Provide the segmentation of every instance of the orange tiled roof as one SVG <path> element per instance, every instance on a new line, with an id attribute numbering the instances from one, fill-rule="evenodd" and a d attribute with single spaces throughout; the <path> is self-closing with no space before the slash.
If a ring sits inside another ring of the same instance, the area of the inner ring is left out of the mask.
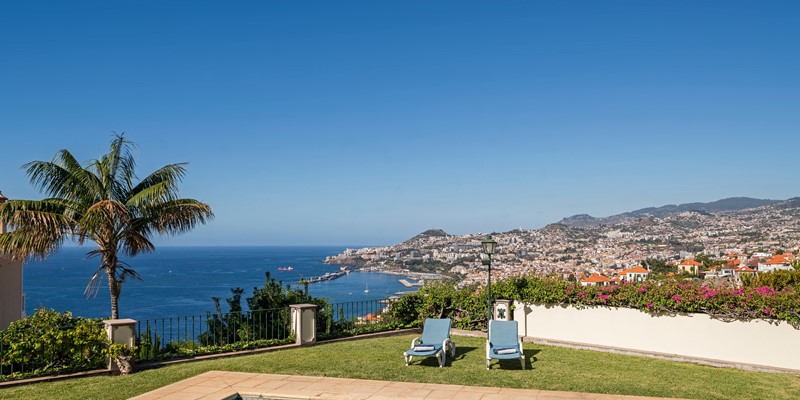
<path id="1" fill-rule="evenodd" d="M 783 264 L 787 264 L 789 263 L 787 259 L 782 255 L 776 255 L 766 262 L 767 265 Z"/>
<path id="2" fill-rule="evenodd" d="M 742 267 L 737 268 L 733 271 L 740 272 L 755 272 L 755 270 L 750 268 L 746 266 L 742 266 Z"/>
<path id="3" fill-rule="evenodd" d="M 645 273 L 649 274 L 651 272 L 640 266 L 636 266 L 634 267 L 623 271 L 624 274 L 637 273 Z"/>
<path id="4" fill-rule="evenodd" d="M 612 281 L 608 278 L 604 276 L 595 273 L 590 276 L 590 277 L 582 279 L 582 282 L 593 283 L 609 282 Z"/>
<path id="5" fill-rule="evenodd" d="M 702 266 L 703 264 L 694 260 L 690 258 L 680 263 L 682 264 L 679 265 L 694 266 Z"/>

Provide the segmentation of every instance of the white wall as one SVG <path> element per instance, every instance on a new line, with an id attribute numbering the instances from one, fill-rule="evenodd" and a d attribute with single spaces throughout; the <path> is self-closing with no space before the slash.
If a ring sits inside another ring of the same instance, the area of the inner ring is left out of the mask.
<path id="1" fill-rule="evenodd" d="M 534 305 L 515 303 L 514 319 L 520 322 L 520 335 L 536 339 L 542 339 L 657 353 L 694 358 L 699 358 L 796 370 L 800 371 L 800 331 L 785 322 L 775 326 L 766 321 L 738 321 L 726 322 L 714 319 L 704 314 L 694 314 L 687 316 L 654 316 L 635 309 L 600 307 L 581 309 L 571 307 Z"/>

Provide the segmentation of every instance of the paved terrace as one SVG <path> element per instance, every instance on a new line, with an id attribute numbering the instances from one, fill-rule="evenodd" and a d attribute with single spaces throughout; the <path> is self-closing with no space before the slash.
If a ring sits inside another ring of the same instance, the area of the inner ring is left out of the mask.
<path id="1" fill-rule="evenodd" d="M 135 397 L 134 400 L 221 400 L 236 399 L 240 395 L 247 398 L 284 399 L 357 400 L 385 400 L 408 399 L 443 400 L 573 400 L 630 400 L 665 399 L 659 398 L 604 394 L 502 388 L 435 384 L 337 378 L 232 372 L 210 371 Z"/>

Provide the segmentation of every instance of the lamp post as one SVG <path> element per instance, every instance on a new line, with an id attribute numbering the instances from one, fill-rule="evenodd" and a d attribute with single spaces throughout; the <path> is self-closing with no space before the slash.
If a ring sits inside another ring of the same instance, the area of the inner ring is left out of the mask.
<path id="1" fill-rule="evenodd" d="M 489 322 L 492 318 L 491 301 L 491 257 L 495 250 L 498 243 L 492 239 L 491 236 L 487 236 L 481 243 L 483 252 L 487 255 L 488 259 L 488 272 L 487 295 L 487 330 Z"/>

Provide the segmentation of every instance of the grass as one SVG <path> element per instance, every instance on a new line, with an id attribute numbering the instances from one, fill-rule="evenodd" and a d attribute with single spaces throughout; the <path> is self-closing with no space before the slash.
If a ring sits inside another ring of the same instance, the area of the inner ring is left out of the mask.
<path id="1" fill-rule="evenodd" d="M 402 355 L 413 336 L 397 336 L 336 343 L 244 356 L 175 365 L 119 377 L 99 376 L 0 389 L 0 399 L 85 399 L 90 398 L 125 399 L 210 370 L 217 370 L 305 375 L 417 382 L 585 392 L 704 399 L 800 399 L 800 375 L 753 372 L 583 350 L 577 350 L 525 343 L 526 358 L 533 361 L 522 371 L 517 360 L 505 361 L 498 366 L 496 359 L 490 372 L 484 368 L 484 339 L 468 337 L 454 337 L 458 346 L 456 358 L 440 369 L 434 358 L 415 359 L 408 368 L 403 364 Z"/>

